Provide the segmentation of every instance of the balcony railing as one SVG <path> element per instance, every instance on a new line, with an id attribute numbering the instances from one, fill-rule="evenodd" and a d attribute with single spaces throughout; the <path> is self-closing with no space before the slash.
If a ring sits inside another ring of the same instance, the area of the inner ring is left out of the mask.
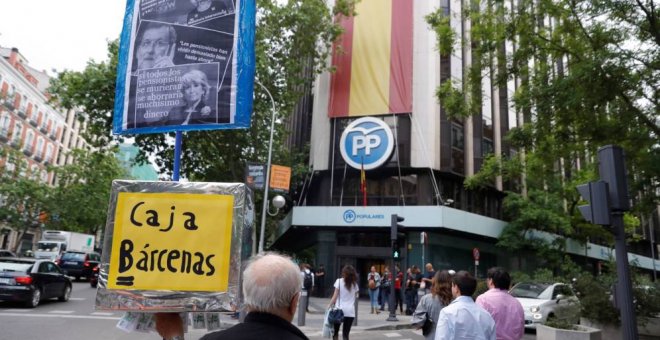
<path id="1" fill-rule="evenodd" d="M 57 137 L 55 133 L 51 133 L 49 136 L 50 139 L 54 141 L 56 141 Z"/>
<path id="2" fill-rule="evenodd" d="M 48 132 L 48 131 L 47 127 L 42 125 L 40 128 L 40 130 L 43 134 L 47 134 Z"/>
<path id="3" fill-rule="evenodd" d="M 37 162 L 42 162 L 43 159 L 41 155 L 38 154 L 34 156 L 34 160 Z"/>
<path id="4" fill-rule="evenodd" d="M 33 151 L 28 148 L 24 148 L 26 149 L 23 149 L 23 154 L 24 154 L 29 157 L 30 156 L 32 156 L 33 152 Z"/>
<path id="5" fill-rule="evenodd" d="M 22 118 L 24 119 L 28 116 L 27 115 L 24 109 L 23 108 L 19 108 L 17 111 L 17 115 Z"/>
<path id="6" fill-rule="evenodd" d="M 44 160 L 44 165 L 48 166 L 49 165 L 50 165 L 52 161 L 52 157 L 49 157 Z"/>
<path id="7" fill-rule="evenodd" d="M 12 140 L 10 144 L 13 148 L 18 149 L 20 148 L 21 144 L 19 140 Z"/>
<path id="8" fill-rule="evenodd" d="M 28 123 L 34 127 L 37 127 L 38 123 L 37 123 L 36 119 L 32 118 L 29 118 L 28 121 Z"/>
<path id="9" fill-rule="evenodd" d="M 11 102 L 11 99 L 5 99 L 4 103 L 3 104 L 9 111 L 13 111 L 15 108 L 15 107 L 12 100 Z"/>
<path id="10" fill-rule="evenodd" d="M 7 142 L 8 140 L 8 129 L 6 128 L 1 128 L 0 131 L 0 142 Z"/>

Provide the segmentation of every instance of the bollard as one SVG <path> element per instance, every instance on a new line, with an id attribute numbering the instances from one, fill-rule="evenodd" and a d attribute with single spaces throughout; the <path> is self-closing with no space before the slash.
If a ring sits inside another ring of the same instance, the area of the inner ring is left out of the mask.
<path id="1" fill-rule="evenodd" d="M 308 292 L 307 291 L 303 289 L 300 294 L 300 297 L 298 307 L 298 323 L 297 321 L 298 326 L 305 326 L 306 309 L 308 296 Z"/>
<path id="2" fill-rule="evenodd" d="M 359 296 L 355 298 L 354 306 L 355 312 L 355 316 L 353 322 L 353 326 L 357 326 L 358 324 L 358 304 Z"/>

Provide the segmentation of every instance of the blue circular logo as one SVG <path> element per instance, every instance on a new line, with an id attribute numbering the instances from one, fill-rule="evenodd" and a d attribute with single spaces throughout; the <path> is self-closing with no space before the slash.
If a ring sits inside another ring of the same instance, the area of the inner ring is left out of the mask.
<path id="1" fill-rule="evenodd" d="M 371 170 L 378 167 L 387 162 L 391 155 L 394 147 L 394 140 L 392 132 L 389 126 L 382 120 L 371 117 L 364 117 L 351 122 L 346 128 L 342 134 L 340 141 L 340 152 L 345 162 L 350 166 L 357 169 Z"/>
<path id="2" fill-rule="evenodd" d="M 354 211 L 352 210 L 346 210 L 343 215 L 343 218 L 346 223 L 351 223 L 355 221 L 356 217 L 356 215 Z"/>

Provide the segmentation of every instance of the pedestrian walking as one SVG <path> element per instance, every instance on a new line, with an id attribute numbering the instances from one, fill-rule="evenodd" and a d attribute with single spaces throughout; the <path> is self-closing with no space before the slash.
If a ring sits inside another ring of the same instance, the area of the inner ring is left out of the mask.
<path id="1" fill-rule="evenodd" d="M 511 278 L 508 272 L 499 266 L 488 269 L 486 282 L 489 290 L 478 296 L 475 303 L 488 311 L 495 321 L 497 340 L 520 340 L 524 335 L 524 311 L 521 304 L 512 296 L 508 293 L 511 283 Z"/>
<path id="2" fill-rule="evenodd" d="M 450 304 L 452 297 L 451 286 L 452 278 L 448 271 L 442 271 L 436 273 L 431 281 L 430 288 L 430 293 L 425 295 L 421 298 L 413 315 L 412 322 L 413 326 L 418 329 L 422 329 L 425 340 L 433 340 L 435 337 L 435 329 L 441 309 Z"/>
<path id="3" fill-rule="evenodd" d="M 404 280 L 404 275 L 403 273 L 398 266 L 395 266 L 396 273 L 396 277 L 394 282 L 395 288 L 395 305 L 394 310 L 396 311 L 398 305 L 400 312 L 403 316 L 403 305 L 402 288 L 402 284 Z"/>
<path id="4" fill-rule="evenodd" d="M 441 310 L 438 319 L 436 330 L 435 340 L 456 340 L 460 339 L 483 340 L 496 340 L 495 322 L 489 313 L 474 302 L 472 295 L 476 289 L 477 284 L 476 280 L 471 274 L 466 271 L 459 271 L 452 278 L 452 295 L 454 299 L 450 304 Z"/>
<path id="5" fill-rule="evenodd" d="M 343 311 L 344 317 L 342 324 L 342 336 L 343 340 L 349 340 L 349 334 L 356 313 L 354 304 L 360 289 L 357 284 L 357 275 L 354 267 L 350 265 L 346 265 L 342 270 L 342 274 L 341 278 L 337 279 L 334 284 L 335 289 L 328 308 L 336 307 L 341 309 Z M 333 340 L 338 340 L 340 324 L 335 324 L 334 327 Z"/>

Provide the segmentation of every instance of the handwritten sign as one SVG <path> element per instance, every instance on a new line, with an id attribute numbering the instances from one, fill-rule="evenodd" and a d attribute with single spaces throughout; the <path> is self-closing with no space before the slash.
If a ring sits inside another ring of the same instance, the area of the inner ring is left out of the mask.
<path id="1" fill-rule="evenodd" d="M 228 286 L 232 224 L 232 215 L 234 199 L 232 195 L 169 193 L 148 193 L 118 192 L 108 283 L 108 289 L 207 291 L 225 291 Z"/>

